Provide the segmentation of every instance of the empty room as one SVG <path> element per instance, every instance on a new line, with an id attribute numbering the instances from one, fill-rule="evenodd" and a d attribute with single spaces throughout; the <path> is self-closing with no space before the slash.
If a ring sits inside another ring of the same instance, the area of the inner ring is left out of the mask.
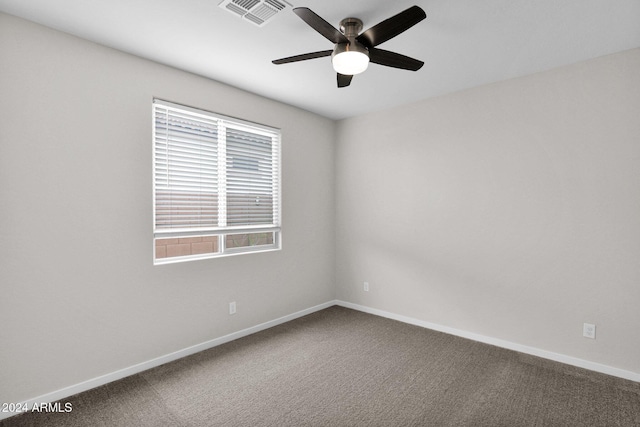
<path id="1" fill-rule="evenodd" d="M 0 426 L 640 426 L 640 0 L 339 1 L 247 0 L 0 0 Z"/>

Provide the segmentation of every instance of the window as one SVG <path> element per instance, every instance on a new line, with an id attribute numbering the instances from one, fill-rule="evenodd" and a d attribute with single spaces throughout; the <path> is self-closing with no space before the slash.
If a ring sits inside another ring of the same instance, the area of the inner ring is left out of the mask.
<path id="1" fill-rule="evenodd" d="M 280 249 L 280 132 L 275 129 L 155 99 L 153 104 L 154 242 L 154 262 L 157 264 L 245 253 Z"/>

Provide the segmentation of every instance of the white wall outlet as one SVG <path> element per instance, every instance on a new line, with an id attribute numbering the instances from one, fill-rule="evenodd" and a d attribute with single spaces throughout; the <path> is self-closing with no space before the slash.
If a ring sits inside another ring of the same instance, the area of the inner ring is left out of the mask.
<path id="1" fill-rule="evenodd" d="M 236 302 L 234 301 L 229 303 L 229 314 L 232 315 L 236 313 Z"/>
<path id="2" fill-rule="evenodd" d="M 596 335 L 596 325 L 587 323 L 583 323 L 583 336 L 587 338 L 594 339 L 595 339 Z"/>
<path id="3" fill-rule="evenodd" d="M 363 287 L 364 291 L 368 292 L 369 290 L 369 284 L 368 282 L 364 282 Z"/>

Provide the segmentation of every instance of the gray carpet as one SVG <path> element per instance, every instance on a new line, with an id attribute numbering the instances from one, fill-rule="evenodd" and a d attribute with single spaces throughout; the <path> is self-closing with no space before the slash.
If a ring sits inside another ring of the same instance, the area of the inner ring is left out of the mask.
<path id="1" fill-rule="evenodd" d="M 377 426 L 640 426 L 640 384 L 588 371 L 339 307 L 327 309 L 250 336 L 77 395 L 63 401 L 72 403 L 73 411 L 69 413 L 27 413 L 1 421 L 2 426 Z"/>

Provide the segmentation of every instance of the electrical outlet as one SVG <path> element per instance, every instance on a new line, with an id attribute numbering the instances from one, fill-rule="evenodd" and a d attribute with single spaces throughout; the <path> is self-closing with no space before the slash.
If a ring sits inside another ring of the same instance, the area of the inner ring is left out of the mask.
<path id="1" fill-rule="evenodd" d="M 368 282 L 364 282 L 363 287 L 364 291 L 368 292 L 369 290 L 369 284 Z"/>
<path id="2" fill-rule="evenodd" d="M 587 323 L 583 323 L 583 336 L 587 338 L 594 339 L 595 339 L 596 335 L 596 325 Z"/>
<path id="3" fill-rule="evenodd" d="M 229 314 L 232 315 L 236 313 L 236 302 L 234 301 L 229 303 Z"/>

